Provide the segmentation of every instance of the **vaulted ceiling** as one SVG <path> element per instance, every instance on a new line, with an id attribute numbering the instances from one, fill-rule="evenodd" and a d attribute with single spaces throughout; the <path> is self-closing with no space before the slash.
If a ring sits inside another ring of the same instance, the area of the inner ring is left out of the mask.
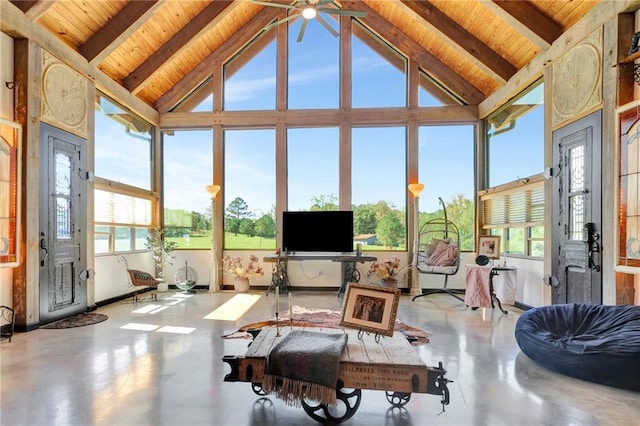
<path id="1" fill-rule="evenodd" d="M 269 23 L 286 16 L 286 9 L 259 5 L 246 0 L 56 0 L 23 1 L 11 0 L 12 4 L 21 10 L 27 19 L 46 30 L 143 102 L 162 112 L 170 110 L 210 76 L 213 68 L 228 60 L 260 34 Z M 367 12 L 358 21 L 416 63 L 432 79 L 448 89 L 466 104 L 477 105 L 497 90 L 601 1 L 597 0 L 566 1 L 562 0 L 345 0 L 334 3 L 338 8 Z M 302 42 L 313 43 L 309 38 Z"/>

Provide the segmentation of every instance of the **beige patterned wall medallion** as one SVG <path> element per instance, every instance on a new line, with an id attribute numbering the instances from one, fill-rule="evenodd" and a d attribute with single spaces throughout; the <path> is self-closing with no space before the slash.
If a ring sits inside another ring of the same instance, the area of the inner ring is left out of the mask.
<path id="1" fill-rule="evenodd" d="M 567 52 L 553 63 L 552 85 L 553 91 L 553 103 L 552 126 L 556 126 L 567 120 L 586 112 L 602 103 L 602 55 L 603 35 L 602 28 L 599 28 L 579 44 Z"/>
<path id="2" fill-rule="evenodd" d="M 43 99 L 41 111 L 41 119 L 55 126 L 69 131 L 85 138 L 87 137 L 87 82 L 86 78 L 52 56 L 43 51 L 43 68 L 42 83 Z"/>

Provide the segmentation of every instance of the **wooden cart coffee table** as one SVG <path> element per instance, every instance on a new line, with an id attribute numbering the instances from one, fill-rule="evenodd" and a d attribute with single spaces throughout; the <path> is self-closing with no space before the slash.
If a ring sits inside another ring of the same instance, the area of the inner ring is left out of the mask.
<path id="1" fill-rule="evenodd" d="M 316 421 L 335 424 L 345 421 L 354 415 L 360 404 L 362 389 L 385 391 L 387 399 L 392 406 L 401 407 L 408 403 L 411 393 L 423 393 L 440 395 L 443 406 L 449 403 L 448 379 L 445 378 L 446 371 L 440 362 L 438 367 L 428 367 L 402 333 L 397 332 L 391 337 L 381 337 L 377 343 L 375 336 L 349 329 L 321 328 L 314 327 L 309 330 L 333 333 L 348 333 L 348 341 L 341 358 L 336 392 L 338 404 L 344 403 L 344 407 L 332 407 L 313 401 L 302 400 L 301 404 L 306 413 Z M 225 376 L 224 381 L 231 382 L 249 382 L 257 395 L 265 395 L 262 386 L 267 357 L 272 347 L 291 331 L 291 327 L 280 327 L 278 337 L 276 327 L 265 327 L 254 339 L 244 356 L 224 356 L 223 361 L 231 366 L 231 372 Z"/>

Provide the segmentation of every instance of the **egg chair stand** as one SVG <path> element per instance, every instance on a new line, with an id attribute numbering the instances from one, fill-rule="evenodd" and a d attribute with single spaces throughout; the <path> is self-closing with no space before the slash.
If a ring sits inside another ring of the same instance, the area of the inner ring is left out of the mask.
<path id="1" fill-rule="evenodd" d="M 435 289 L 422 289 L 420 294 L 413 297 L 411 301 L 437 293 L 446 293 L 464 303 L 464 299 L 460 295 L 465 293 L 463 289 L 448 289 L 448 278 L 458 272 L 460 265 L 460 234 L 457 225 L 448 219 L 446 209 L 443 200 L 439 198 L 443 211 L 443 217 L 435 218 L 428 221 L 421 226 L 418 236 L 416 269 L 420 274 L 439 275 L 444 277 L 443 287 Z M 443 250 L 447 250 L 447 255 L 441 256 L 437 254 Z"/>

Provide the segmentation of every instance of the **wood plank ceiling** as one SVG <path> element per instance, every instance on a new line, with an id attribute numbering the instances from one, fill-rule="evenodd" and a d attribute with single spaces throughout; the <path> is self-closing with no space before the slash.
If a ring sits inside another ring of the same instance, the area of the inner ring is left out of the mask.
<path id="1" fill-rule="evenodd" d="M 141 100 L 161 112 L 170 110 L 208 77 L 213 67 L 227 61 L 274 19 L 284 17 L 284 9 L 253 4 L 247 0 L 56 0 L 23 1 L 11 0 L 28 19 L 44 28 Z M 565 1 L 561 0 L 344 0 L 335 4 L 344 9 L 363 11 L 368 14 L 359 21 L 407 57 L 416 61 L 421 69 L 467 104 L 477 105 L 506 83 L 511 77 L 598 4 L 600 0 Z"/>

